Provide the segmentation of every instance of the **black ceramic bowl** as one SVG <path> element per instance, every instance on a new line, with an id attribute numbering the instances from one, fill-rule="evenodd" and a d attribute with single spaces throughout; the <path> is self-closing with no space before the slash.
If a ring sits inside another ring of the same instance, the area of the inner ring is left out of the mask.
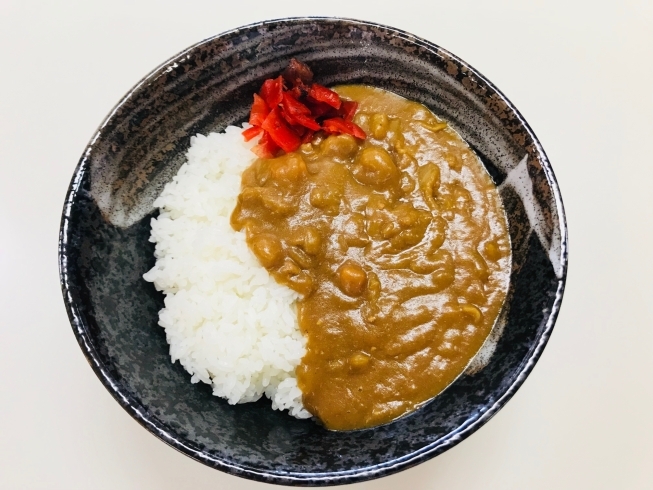
<path id="1" fill-rule="evenodd" d="M 63 211 L 59 249 L 62 288 L 73 330 L 86 357 L 101 381 L 126 411 L 157 437 L 190 457 L 224 472 L 266 482 L 295 485 L 326 485 L 350 483 L 375 478 L 402 470 L 442 453 L 476 431 L 506 403 L 528 376 L 547 342 L 561 303 L 567 264 L 567 234 L 560 194 L 550 165 L 536 137 L 511 103 L 484 77 L 460 59 L 433 44 L 396 29 L 359 21 L 323 18 L 300 18 L 266 22 L 244 27 L 198 43 L 161 65 L 135 86 L 111 112 L 85 150 L 73 176 Z M 246 119 L 252 95 L 264 79 L 277 74 L 293 56 L 310 63 L 320 84 L 361 83 L 376 85 L 422 103 L 447 119 L 476 151 L 500 189 L 509 220 L 514 259 L 509 296 L 492 343 L 472 374 L 463 375 L 447 390 L 417 411 L 383 427 L 351 432 L 330 432 L 311 421 L 301 421 L 271 409 L 268 400 L 233 407 L 212 395 L 208 385 L 193 385 L 180 364 L 171 364 L 163 329 L 156 324 L 164 298 L 141 275 L 154 265 L 153 246 L 148 241 L 153 199 L 182 163 L 192 135 L 217 131 Z"/>

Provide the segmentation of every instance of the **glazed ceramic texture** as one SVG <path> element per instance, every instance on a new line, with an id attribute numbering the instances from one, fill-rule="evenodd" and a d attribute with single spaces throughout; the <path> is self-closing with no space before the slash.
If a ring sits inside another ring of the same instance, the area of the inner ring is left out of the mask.
<path id="1" fill-rule="evenodd" d="M 492 84 L 463 61 L 435 45 L 395 29 L 359 21 L 322 18 L 302 18 L 266 22 L 237 29 L 202 42 L 180 53 L 147 76 L 117 105 L 95 134 L 76 168 L 64 206 L 59 249 L 62 287 L 73 330 L 87 359 L 106 388 L 133 417 L 163 441 L 200 462 L 232 474 L 270 483 L 310 486 L 344 484 L 380 477 L 409 467 L 440 454 L 477 430 L 509 400 L 531 371 L 549 337 L 562 300 L 567 264 L 567 234 L 561 197 L 550 165 L 537 139 L 515 108 Z M 153 244 L 148 242 L 154 199 L 183 162 L 193 134 L 218 131 L 247 119 L 251 98 L 264 79 L 277 75 L 293 56 L 312 66 L 317 81 L 323 84 L 360 83 L 378 86 L 422 103 L 446 119 L 478 153 L 501 192 L 508 216 L 514 258 L 509 297 L 492 338 L 470 370 L 439 396 L 414 413 L 378 428 L 349 432 L 330 432 L 311 420 L 297 420 L 271 409 L 267 400 L 232 407 L 212 394 L 208 385 L 190 383 L 190 377 L 179 364 L 171 364 L 164 331 L 157 323 L 164 296 L 141 276 L 154 265 Z"/>

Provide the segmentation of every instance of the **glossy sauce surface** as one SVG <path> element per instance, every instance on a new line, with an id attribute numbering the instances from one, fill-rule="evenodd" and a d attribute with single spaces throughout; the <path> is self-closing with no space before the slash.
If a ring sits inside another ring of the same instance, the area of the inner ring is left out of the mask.
<path id="1" fill-rule="evenodd" d="M 507 293 L 511 258 L 506 219 L 497 190 L 483 166 L 459 135 L 422 105 L 377 88 L 351 85 L 334 89 L 344 98 L 360 103 L 355 120 L 369 135 L 363 142 L 348 135 L 319 137 L 296 152 L 273 159 L 256 161 L 243 175 L 241 193 L 231 219 L 235 230 L 245 229 L 249 247 L 277 281 L 303 294 L 298 306 L 299 327 L 307 339 L 307 352 L 296 372 L 305 407 L 332 430 L 350 430 L 383 424 L 411 411 L 441 392 L 462 373 L 493 327 Z"/>

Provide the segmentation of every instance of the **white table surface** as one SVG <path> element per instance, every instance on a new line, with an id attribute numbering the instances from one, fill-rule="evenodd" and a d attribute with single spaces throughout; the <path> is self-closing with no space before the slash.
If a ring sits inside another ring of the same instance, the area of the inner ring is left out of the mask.
<path id="1" fill-rule="evenodd" d="M 562 191 L 570 233 L 570 266 L 564 303 L 551 340 L 529 379 L 501 412 L 473 436 L 437 458 L 396 475 L 354 486 L 359 490 L 384 489 L 653 489 L 653 261 L 650 253 L 653 237 L 653 1 L 531 0 L 382 1 L 188 1 L 64 0 L 48 2 L 0 0 L 0 311 L 0 489 L 262 489 L 266 485 L 227 475 L 195 462 L 165 445 L 138 425 L 108 394 L 87 364 L 70 329 L 59 288 L 57 246 L 60 213 L 68 183 L 81 152 L 103 118 L 124 93 L 151 69 L 187 46 L 211 35 L 259 20 L 296 15 L 340 15 L 388 24 L 427 38 L 457 54 L 493 81 L 524 114 L 548 153 Z"/>

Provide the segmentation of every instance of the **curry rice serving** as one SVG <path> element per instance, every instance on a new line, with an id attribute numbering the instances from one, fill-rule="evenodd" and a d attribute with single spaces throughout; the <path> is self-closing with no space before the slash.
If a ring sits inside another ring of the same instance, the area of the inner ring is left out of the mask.
<path id="1" fill-rule="evenodd" d="M 196 159 L 192 153 L 200 140 L 194 139 L 187 163 L 157 203 L 163 213 L 153 223 L 152 241 L 156 241 L 157 266 L 145 277 L 169 295 L 159 317 L 171 345 L 171 354 L 198 380 L 212 384 L 215 393 L 234 403 L 254 400 L 266 393 L 275 408 L 288 409 L 296 417 L 316 416 L 328 429 L 345 430 L 377 426 L 409 413 L 441 392 L 462 373 L 488 336 L 507 294 L 511 256 L 507 223 L 498 192 L 480 161 L 458 134 L 422 105 L 380 89 L 363 86 L 342 86 L 334 89 L 343 99 L 359 103 L 354 122 L 368 134 L 365 141 L 346 134 L 328 136 L 319 133 L 297 150 L 276 158 L 226 157 L 228 147 L 216 148 Z M 284 299 L 274 307 L 275 315 L 265 308 L 267 287 Z M 195 256 L 192 268 L 183 271 L 184 252 Z M 170 244 L 183 233 L 189 246 L 183 249 Z M 228 243 L 216 247 L 206 236 L 223 243 L 230 232 Z M 242 282 L 230 272 L 247 276 Z M 233 230 L 226 230 L 229 213 Z M 235 263 L 224 263 L 224 253 Z M 217 161 L 228 162 L 221 171 Z M 258 267 L 266 277 L 251 271 Z M 233 180 L 242 171 L 242 182 Z"/>

